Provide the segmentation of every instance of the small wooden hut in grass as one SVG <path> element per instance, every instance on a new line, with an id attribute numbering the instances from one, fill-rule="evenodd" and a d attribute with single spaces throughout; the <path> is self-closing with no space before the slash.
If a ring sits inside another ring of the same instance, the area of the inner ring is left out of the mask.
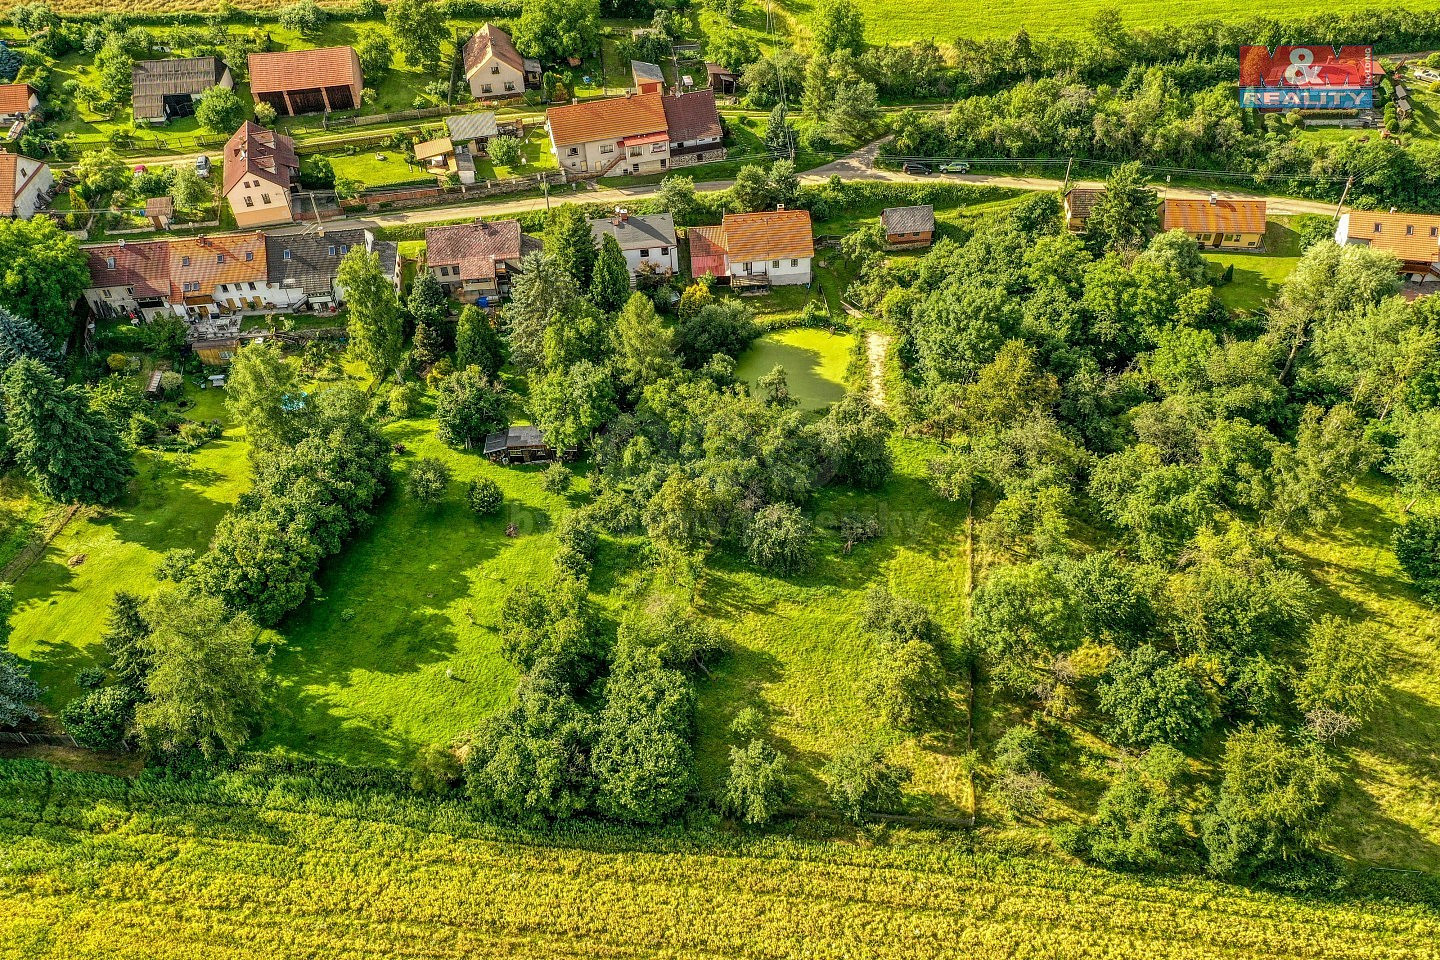
<path id="1" fill-rule="evenodd" d="M 484 456 L 495 463 L 509 464 L 554 461 L 557 457 L 557 451 L 547 444 L 541 431 L 533 425 L 514 426 L 487 436 L 484 443 Z"/>

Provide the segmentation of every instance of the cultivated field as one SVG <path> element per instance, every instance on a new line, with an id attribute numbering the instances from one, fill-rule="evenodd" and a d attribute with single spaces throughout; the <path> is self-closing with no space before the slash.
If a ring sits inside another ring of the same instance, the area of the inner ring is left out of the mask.
<path id="1" fill-rule="evenodd" d="M 35 762 L 0 761 L 0 958 L 265 958 L 622 957 L 924 957 L 1192 960 L 1269 957 L 1422 960 L 1439 956 L 1440 920 L 1421 901 L 1434 893 L 1389 874 L 1362 879 L 1369 894 L 1315 901 L 1226 886 L 1195 878 L 1129 877 L 1034 859 L 968 854 L 963 837 L 896 834 L 862 844 L 677 830 L 639 834 L 586 825 L 540 835 L 487 827 L 464 801 L 422 801 L 389 793 L 378 783 L 328 784 L 303 768 L 289 775 L 222 774 L 213 782 L 134 781 L 60 772 Z"/>

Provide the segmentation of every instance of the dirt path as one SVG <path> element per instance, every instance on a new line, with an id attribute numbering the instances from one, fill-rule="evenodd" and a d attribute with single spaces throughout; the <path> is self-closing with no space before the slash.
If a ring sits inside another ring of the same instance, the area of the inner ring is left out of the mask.
<path id="1" fill-rule="evenodd" d="M 869 395 L 876 406 L 882 409 L 886 406 L 884 390 L 885 363 L 891 339 L 888 335 L 872 331 L 866 334 L 866 346 L 869 374 Z"/>

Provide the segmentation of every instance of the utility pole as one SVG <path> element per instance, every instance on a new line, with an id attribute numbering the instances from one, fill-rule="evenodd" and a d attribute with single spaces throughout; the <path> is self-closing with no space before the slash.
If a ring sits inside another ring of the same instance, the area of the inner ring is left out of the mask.
<path id="1" fill-rule="evenodd" d="M 1342 213 L 1344 204 L 1354 180 L 1354 176 L 1352 173 L 1347 179 L 1332 219 L 1338 222 L 1338 220 Z"/>
<path id="2" fill-rule="evenodd" d="M 1073 167 L 1073 155 L 1067 161 L 1067 165 L 1064 179 L 1064 183 L 1062 187 L 1062 196 L 1068 192 L 1068 185 L 1070 180 L 1072 165 Z"/>

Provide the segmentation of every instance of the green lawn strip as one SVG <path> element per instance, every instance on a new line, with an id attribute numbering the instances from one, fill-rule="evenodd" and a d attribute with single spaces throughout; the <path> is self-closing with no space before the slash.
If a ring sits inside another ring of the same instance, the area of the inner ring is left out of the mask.
<path id="1" fill-rule="evenodd" d="M 811 328 L 796 328 L 767 334 L 758 339 L 740 359 L 736 369 L 736 377 L 753 384 L 777 365 L 786 371 L 791 394 L 805 411 L 823 409 L 844 396 L 844 379 L 851 352 L 852 336 Z"/>

